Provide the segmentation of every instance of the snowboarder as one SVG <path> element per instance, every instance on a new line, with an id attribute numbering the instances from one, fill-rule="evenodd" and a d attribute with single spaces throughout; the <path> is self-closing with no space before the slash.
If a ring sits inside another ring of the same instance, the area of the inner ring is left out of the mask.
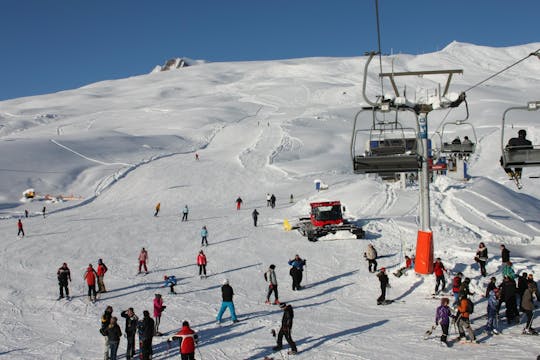
<path id="1" fill-rule="evenodd" d="M 165 304 L 164 306 L 163 304 L 163 300 L 161 294 L 157 293 L 153 301 L 154 314 L 155 322 L 155 329 L 154 334 L 155 336 L 159 336 L 163 335 L 159 332 L 159 330 L 160 321 L 162 313 L 166 308 Z"/>
<path id="2" fill-rule="evenodd" d="M 18 232 L 17 236 L 20 236 L 22 233 L 22 237 L 26 236 L 25 235 L 23 227 L 23 224 L 21 219 L 19 219 L 18 222 Z"/>
<path id="3" fill-rule="evenodd" d="M 275 265 L 271 263 L 268 270 L 264 273 L 264 277 L 265 281 L 269 282 L 268 290 L 265 304 L 270 304 L 270 297 L 273 292 L 275 298 L 274 303 L 275 305 L 279 304 L 278 291 L 278 287 L 277 278 L 275 272 Z"/>
<path id="4" fill-rule="evenodd" d="M 207 239 L 208 235 L 208 231 L 206 225 L 202 227 L 201 232 L 201 246 L 208 246 L 208 242 Z"/>
<path id="5" fill-rule="evenodd" d="M 143 247 L 141 250 L 141 251 L 138 258 L 139 262 L 138 273 L 140 274 L 143 267 L 144 267 L 145 273 L 148 273 L 147 265 L 148 255 L 147 250 Z"/>
<path id="6" fill-rule="evenodd" d="M 437 258 L 436 261 L 433 266 L 434 266 L 434 273 L 436 277 L 436 281 L 435 290 L 434 294 L 439 294 L 439 286 L 442 285 L 441 287 L 441 291 L 445 291 L 444 290 L 446 286 L 446 280 L 444 274 L 447 271 L 444 266 L 440 258 Z"/>
<path id="7" fill-rule="evenodd" d="M 172 294 L 176 294 L 174 287 L 177 283 L 176 277 L 172 275 L 169 276 L 165 275 L 164 278 L 164 287 L 170 287 L 170 293 Z"/>
<path id="8" fill-rule="evenodd" d="M 536 335 L 539 333 L 532 327 L 533 317 L 533 312 L 535 308 L 533 301 L 533 296 L 535 296 L 537 301 L 540 301 L 540 296 L 537 288 L 535 283 L 530 282 L 522 297 L 521 303 L 521 307 L 523 311 L 527 316 L 527 322 L 522 334 L 531 334 Z"/>
<path id="9" fill-rule="evenodd" d="M 365 259 L 368 261 L 368 269 L 370 273 L 375 272 L 376 272 L 377 268 L 377 262 L 376 260 L 377 256 L 377 252 L 373 245 L 372 244 L 368 244 L 367 250 L 364 254 Z M 372 267 L 373 265 L 373 269 L 372 271 Z"/>
<path id="10" fill-rule="evenodd" d="M 96 300 L 96 287 L 95 289 L 96 281 L 98 276 L 96 272 L 93 268 L 92 264 L 89 264 L 83 278 L 86 282 L 88 287 L 88 299 L 93 302 L 97 301 Z"/>
<path id="11" fill-rule="evenodd" d="M 143 314 L 143 319 L 139 321 L 138 326 L 138 330 L 140 345 L 142 356 L 142 360 L 150 360 L 152 355 L 152 339 L 154 335 L 154 320 L 150 316 L 148 311 L 144 309 Z"/>
<path id="12" fill-rule="evenodd" d="M 510 151 L 515 150 L 533 149 L 531 141 L 527 140 L 526 137 L 527 134 L 525 129 L 520 129 L 518 132 L 518 137 L 510 138 L 505 148 Z M 522 172 L 522 168 L 513 168 L 515 169 L 508 168 L 504 168 L 504 170 L 510 179 L 517 179 L 517 180 L 521 179 Z M 503 160 L 502 155 L 500 159 L 501 167 L 503 164 Z"/>
<path id="13" fill-rule="evenodd" d="M 501 259 L 502 265 L 503 265 L 509 261 L 510 261 L 510 250 L 509 250 L 505 247 L 506 246 L 502 244 L 500 245 L 501 253 Z"/>
<path id="14" fill-rule="evenodd" d="M 100 333 L 104 336 L 104 360 L 108 360 L 109 359 L 110 349 L 110 344 L 107 335 L 106 331 L 109 326 L 110 325 L 112 316 L 113 310 L 112 306 L 107 306 L 103 314 L 100 319 L 101 323 Z"/>
<path id="15" fill-rule="evenodd" d="M 280 307 L 284 312 L 282 318 L 282 322 L 281 326 L 277 335 L 277 343 L 275 347 L 273 347 L 273 351 L 280 351 L 283 346 L 283 338 L 284 336 L 291 349 L 290 354 L 297 354 L 297 348 L 295 343 L 292 338 L 291 334 L 293 323 L 294 313 L 293 309 L 291 305 L 285 303 L 281 303 Z"/>
<path id="16" fill-rule="evenodd" d="M 57 277 L 59 285 L 59 290 L 60 294 L 58 299 L 60 299 L 64 298 L 64 291 L 65 289 L 65 294 L 67 299 L 69 300 L 70 299 L 69 294 L 68 281 L 71 282 L 70 270 L 67 265 L 68 264 L 64 262 L 62 266 L 58 269 L 57 273 Z"/>
<path id="17" fill-rule="evenodd" d="M 303 276 L 303 267 L 306 266 L 306 260 L 301 258 L 297 253 L 294 259 L 288 261 L 288 263 L 291 267 L 289 273 L 292 278 L 292 290 L 301 290 L 301 284 Z"/>
<path id="18" fill-rule="evenodd" d="M 274 194 L 272 194 L 270 200 L 270 202 L 271 208 L 275 208 L 276 202 L 276 198 Z"/>
<path id="19" fill-rule="evenodd" d="M 484 243 L 482 242 L 481 242 L 475 256 L 475 261 L 479 264 L 482 276 L 485 277 L 487 276 L 486 267 L 486 263 L 488 259 L 488 251 Z"/>
<path id="20" fill-rule="evenodd" d="M 191 329 L 188 321 L 183 321 L 181 329 L 177 333 L 167 340 L 169 343 L 179 338 L 180 345 L 179 343 L 180 348 L 179 349 L 181 356 L 181 360 L 195 360 L 195 351 L 196 345 L 198 341 L 198 335 Z"/>
<path id="21" fill-rule="evenodd" d="M 270 207 L 271 205 L 271 197 L 270 193 L 267 193 L 266 196 L 267 207 Z"/>
<path id="22" fill-rule="evenodd" d="M 452 292 L 454 296 L 454 301 L 453 306 L 457 306 L 459 301 L 459 296 L 460 288 L 462 284 L 463 274 L 462 272 L 458 272 L 456 276 L 453 278 L 452 285 Z"/>
<path id="23" fill-rule="evenodd" d="M 160 210 L 160 202 L 158 202 L 155 207 L 155 210 L 154 217 L 157 217 Z"/>
<path id="24" fill-rule="evenodd" d="M 386 303 L 386 290 L 389 286 L 390 288 L 389 279 L 386 273 L 386 270 L 383 266 L 383 269 L 382 267 L 377 275 L 377 276 L 380 283 L 381 293 L 377 300 L 377 305 L 382 305 Z"/>
<path id="25" fill-rule="evenodd" d="M 486 330 L 489 334 L 493 333 L 495 334 L 499 334 L 499 331 L 497 321 L 498 293 L 498 288 L 493 288 L 495 289 L 490 290 L 488 296 L 487 315 L 487 319 Z"/>
<path id="26" fill-rule="evenodd" d="M 397 278 L 401 277 L 404 273 L 405 275 L 407 271 L 412 268 L 412 260 L 409 256 L 405 256 L 405 266 L 399 269 L 394 273 L 393 273 Z"/>
<path id="27" fill-rule="evenodd" d="M 228 279 L 223 279 L 223 284 L 221 288 L 222 296 L 222 304 L 217 316 L 217 321 L 219 325 L 222 321 L 222 317 L 225 310 L 229 309 L 233 323 L 238 322 L 233 301 L 234 292 L 232 287 L 229 284 Z"/>
<path id="28" fill-rule="evenodd" d="M 46 206 L 43 206 L 42 211 L 42 215 L 44 219 L 46 216 Z"/>
<path id="29" fill-rule="evenodd" d="M 466 337 L 465 331 L 467 331 L 469 338 L 470 342 L 477 342 L 475 337 L 474 332 L 470 324 L 470 320 L 469 318 L 470 314 L 469 301 L 467 296 L 461 296 L 459 302 L 459 306 L 458 304 L 457 310 L 459 314 L 458 316 L 457 323 L 459 334 L 458 341 Z"/>
<path id="30" fill-rule="evenodd" d="M 135 355 L 135 336 L 137 331 L 138 317 L 136 316 L 132 307 L 129 308 L 129 309 L 121 312 L 121 316 L 126 319 L 125 329 L 125 333 L 127 341 L 126 359 L 131 360 Z"/>
<path id="31" fill-rule="evenodd" d="M 204 278 L 206 278 L 207 275 L 206 270 L 207 259 L 205 254 L 204 253 L 201 249 L 197 257 L 197 264 L 199 268 L 199 275 L 201 279 Z"/>
<path id="32" fill-rule="evenodd" d="M 110 323 L 104 330 L 104 332 L 108 346 L 108 353 L 106 354 L 109 356 L 104 359 L 108 360 L 117 360 L 117 354 L 120 341 L 122 334 L 120 327 L 117 323 L 117 317 L 111 317 Z"/>
<path id="33" fill-rule="evenodd" d="M 188 205 L 184 205 L 186 206 L 183 208 L 182 214 L 183 214 L 181 222 L 182 221 L 188 221 L 188 216 L 189 210 Z"/>
<path id="34" fill-rule="evenodd" d="M 240 196 L 236 199 L 236 209 L 239 210 L 240 210 L 241 206 L 241 205 L 243 201 Z"/>
<path id="35" fill-rule="evenodd" d="M 102 259 L 98 259 L 97 276 L 98 274 L 98 293 L 103 293 L 107 292 L 105 287 L 104 280 L 104 276 L 105 274 L 108 270 L 107 266 L 103 263 Z"/>
<path id="36" fill-rule="evenodd" d="M 449 327 L 451 314 L 451 310 L 448 305 L 449 305 L 449 299 L 446 297 L 442 297 L 440 305 L 436 310 L 436 317 L 435 321 L 436 325 L 440 325 L 442 330 L 442 334 L 440 338 L 440 341 L 446 344 L 447 340 Z"/>
<path id="37" fill-rule="evenodd" d="M 257 224 L 259 212 L 258 213 L 257 209 L 253 209 L 255 210 L 252 212 L 253 223 L 254 221 L 254 226 L 257 227 Z"/>

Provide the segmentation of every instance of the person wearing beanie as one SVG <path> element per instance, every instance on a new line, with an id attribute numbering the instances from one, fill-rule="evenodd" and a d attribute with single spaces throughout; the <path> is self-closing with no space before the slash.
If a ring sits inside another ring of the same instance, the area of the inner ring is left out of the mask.
<path id="1" fill-rule="evenodd" d="M 195 360 L 195 350 L 198 339 L 198 335 L 191 329 L 188 321 L 183 321 L 181 330 L 174 335 L 168 339 L 168 342 L 179 340 L 179 350 L 182 360 Z"/>
<path id="2" fill-rule="evenodd" d="M 270 304 L 270 297 L 273 292 L 274 294 L 275 299 L 274 301 L 274 305 L 275 305 L 279 304 L 278 291 L 278 287 L 277 278 L 275 272 L 275 265 L 271 264 L 268 269 L 266 273 L 265 271 L 264 277 L 265 281 L 269 282 L 268 290 L 265 304 Z"/>
<path id="3" fill-rule="evenodd" d="M 291 349 L 289 353 L 292 354 L 297 354 L 297 348 L 295 342 L 293 341 L 291 333 L 293 324 L 294 312 L 292 307 L 290 304 L 282 303 L 278 306 L 283 310 L 282 323 L 279 331 L 277 335 L 277 343 L 273 350 L 276 351 L 280 351 L 283 346 L 283 338 L 284 336 Z"/>
<path id="4" fill-rule="evenodd" d="M 377 275 L 378 278 L 380 283 L 381 293 L 377 300 L 377 305 L 382 305 L 386 303 L 386 290 L 388 286 L 389 288 L 389 279 L 386 273 L 386 268 L 382 267 Z"/>
<path id="5" fill-rule="evenodd" d="M 223 314 L 227 308 L 231 314 L 231 318 L 234 323 L 238 322 L 233 301 L 234 292 L 232 287 L 229 284 L 228 279 L 224 279 L 222 283 L 223 284 L 221 288 L 222 296 L 222 302 L 221 307 L 218 313 L 217 318 L 218 324 L 221 324 Z"/>

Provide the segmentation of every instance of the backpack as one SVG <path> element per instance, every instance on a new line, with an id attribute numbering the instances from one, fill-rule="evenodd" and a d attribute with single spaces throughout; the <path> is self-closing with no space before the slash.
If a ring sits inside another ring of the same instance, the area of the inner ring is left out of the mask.
<path id="1" fill-rule="evenodd" d="M 474 304 L 468 297 L 467 299 L 467 303 L 466 312 L 470 314 L 472 314 L 474 311 Z"/>

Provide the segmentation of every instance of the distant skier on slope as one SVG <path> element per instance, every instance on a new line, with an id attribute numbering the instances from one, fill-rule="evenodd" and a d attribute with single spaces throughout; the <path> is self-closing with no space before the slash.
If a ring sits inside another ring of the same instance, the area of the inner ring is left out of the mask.
<path id="1" fill-rule="evenodd" d="M 104 264 L 102 259 L 99 259 L 98 262 L 97 272 L 98 278 L 98 293 L 103 293 L 107 292 L 104 282 L 104 276 L 105 274 L 108 270 L 107 266 Z"/>
<path id="2" fill-rule="evenodd" d="M 46 206 L 43 206 L 42 211 L 42 215 L 44 219 L 46 216 Z"/>
<path id="3" fill-rule="evenodd" d="M 206 278 L 207 276 L 206 270 L 207 260 L 206 256 L 203 251 L 201 249 L 197 257 L 197 264 L 199 268 L 199 275 L 201 279 Z"/>
<path id="4" fill-rule="evenodd" d="M 68 300 L 70 299 L 69 294 L 68 281 L 71 282 L 70 270 L 67 265 L 68 264 L 64 262 L 62 266 L 58 269 L 57 273 L 57 277 L 59 285 L 59 297 L 58 299 L 64 298 L 64 290 L 65 292 L 66 297 Z"/>
<path id="5" fill-rule="evenodd" d="M 201 232 L 201 246 L 208 246 L 208 240 L 207 242 L 208 234 L 208 230 L 206 226 L 206 225 L 202 227 Z"/>
<path id="6" fill-rule="evenodd" d="M 280 351 L 283 346 L 282 342 L 284 336 L 291 349 L 290 354 L 297 354 L 297 348 L 295 342 L 293 341 L 291 333 L 293 324 L 294 312 L 292 307 L 290 304 L 282 303 L 281 302 L 280 307 L 284 312 L 282 318 L 282 323 L 279 331 L 277 335 L 277 343 L 275 347 L 273 347 L 273 351 Z"/>
<path id="7" fill-rule="evenodd" d="M 176 277 L 173 275 L 168 275 L 170 276 L 165 275 L 164 278 L 164 287 L 169 287 L 170 289 L 170 293 L 172 294 L 176 294 L 174 287 L 177 283 Z"/>
<path id="8" fill-rule="evenodd" d="M 292 278 L 292 290 L 302 290 L 301 284 L 303 276 L 303 267 L 306 266 L 306 260 L 301 258 L 297 253 L 294 259 L 288 261 L 288 263 L 291 267 L 289 273 Z"/>
<path id="9" fill-rule="evenodd" d="M 143 267 L 144 267 L 145 272 L 148 273 L 147 265 L 148 255 L 147 250 L 143 247 L 141 250 L 141 251 L 138 258 L 139 263 L 138 272 L 140 274 Z"/>
<path id="10" fill-rule="evenodd" d="M 377 305 L 382 305 L 386 304 L 387 300 L 386 299 L 386 289 L 391 286 L 389 284 L 389 279 L 386 273 L 386 268 L 382 267 L 377 275 L 376 275 L 380 283 L 381 294 L 377 299 Z"/>
<path id="11" fill-rule="evenodd" d="M 21 219 L 19 219 L 17 224 L 18 228 L 18 232 L 17 236 L 20 236 L 22 233 L 22 237 L 26 236 L 25 235 L 23 227 L 23 224 Z"/>
<path id="12" fill-rule="evenodd" d="M 436 281 L 435 290 L 434 294 L 439 294 L 439 292 L 444 290 L 446 286 L 446 280 L 444 274 L 447 271 L 444 266 L 440 258 L 437 258 L 434 264 L 433 263 L 434 270 L 434 274 L 436 277 Z M 439 286 L 442 285 L 440 291 L 439 290 Z"/>
<path id="13" fill-rule="evenodd" d="M 377 262 L 376 260 L 377 256 L 377 252 L 373 245 L 369 243 L 365 253 L 364 254 L 365 259 L 368 261 L 368 269 L 370 273 L 378 271 L 377 270 Z M 373 271 L 372 269 L 373 266 Z"/>
<path id="14" fill-rule="evenodd" d="M 270 202 L 271 208 L 275 208 L 276 202 L 276 196 L 273 194 L 272 193 L 270 200 Z"/>
<path id="15" fill-rule="evenodd" d="M 241 206 L 241 205 L 243 202 L 243 201 L 240 196 L 236 199 L 236 209 L 239 210 L 240 210 Z"/>
<path id="16" fill-rule="evenodd" d="M 222 304 L 217 316 L 217 321 L 219 325 L 222 321 L 222 317 L 225 310 L 229 309 L 233 323 L 238 322 L 233 301 L 234 292 L 232 287 L 229 285 L 229 281 L 227 279 L 223 279 L 223 284 L 221 288 L 222 296 Z"/>
<path id="17" fill-rule="evenodd" d="M 253 223 L 254 221 L 254 226 L 257 227 L 257 225 L 259 213 L 257 210 L 258 209 L 254 209 L 252 213 Z"/>
<path id="18" fill-rule="evenodd" d="M 182 220 L 180 221 L 188 221 L 188 217 L 189 211 L 188 205 L 185 205 L 185 206 L 182 211 L 183 217 L 182 215 Z"/>
<path id="19" fill-rule="evenodd" d="M 93 264 L 89 264 L 83 278 L 86 282 L 88 287 L 88 299 L 91 301 L 95 302 L 96 300 L 96 288 L 95 288 L 97 280 L 97 274 L 92 265 Z"/>
<path id="20" fill-rule="evenodd" d="M 160 210 L 161 205 L 160 202 L 158 202 L 155 207 L 154 217 L 157 217 Z"/>
<path id="21" fill-rule="evenodd" d="M 272 293 L 274 293 L 275 301 L 274 299 L 274 304 L 276 305 L 280 303 L 279 301 L 278 294 L 278 287 L 277 278 L 275 272 L 275 265 L 271 263 L 268 270 L 264 273 L 264 277 L 265 281 L 269 282 L 267 295 L 266 298 L 266 304 L 270 304 L 270 297 Z"/>
<path id="22" fill-rule="evenodd" d="M 267 193 L 266 196 L 267 207 L 270 207 L 271 205 L 271 197 L 270 193 Z"/>

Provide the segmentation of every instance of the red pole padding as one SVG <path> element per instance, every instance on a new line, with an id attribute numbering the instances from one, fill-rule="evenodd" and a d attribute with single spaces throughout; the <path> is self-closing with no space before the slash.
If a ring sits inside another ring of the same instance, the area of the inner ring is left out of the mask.
<path id="1" fill-rule="evenodd" d="M 417 237 L 416 255 L 415 262 L 415 269 L 416 273 L 423 274 L 433 274 L 433 241 L 432 232 L 419 230 Z"/>

